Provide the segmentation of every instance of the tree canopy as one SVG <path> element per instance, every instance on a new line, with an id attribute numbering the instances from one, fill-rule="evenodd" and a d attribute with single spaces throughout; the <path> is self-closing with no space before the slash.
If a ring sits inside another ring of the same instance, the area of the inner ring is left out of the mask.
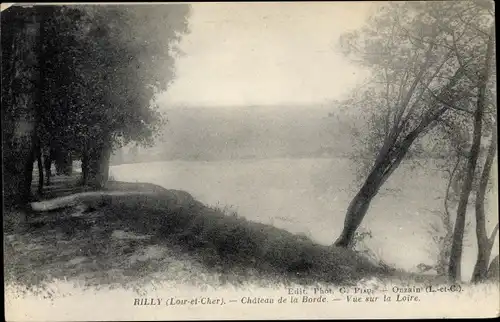
<path id="1" fill-rule="evenodd" d="M 386 181 L 405 159 L 413 155 L 434 151 L 445 157 L 454 153 L 469 156 L 475 125 L 473 116 L 479 105 L 478 100 L 486 102 L 484 122 L 488 131 L 478 131 L 485 136 L 496 126 L 490 117 L 496 109 L 494 87 L 490 76 L 487 84 L 483 84 L 482 76 L 486 60 L 490 73 L 494 74 L 494 62 L 487 58 L 494 20 L 492 3 L 485 1 L 441 1 L 411 2 L 383 3 L 362 28 L 343 34 L 340 39 L 340 47 L 346 56 L 370 71 L 367 81 L 347 99 L 338 104 L 365 119 L 365 128 L 357 133 L 358 142 L 354 159 L 364 160 L 360 171 L 363 181 L 358 192 L 349 205 L 342 234 L 334 244 L 338 246 L 348 246 L 367 211 L 371 202 Z M 478 94 L 485 89 L 485 95 Z"/>
<path id="2" fill-rule="evenodd" d="M 188 21 L 190 6 L 186 4 L 166 5 L 92 5 L 11 7 L 2 13 L 2 68 L 2 83 L 11 85 L 2 87 L 2 102 L 8 115 L 2 119 L 13 134 L 23 114 L 33 115 L 28 123 L 33 124 L 32 150 L 49 145 L 73 154 L 81 158 L 85 155 L 98 163 L 108 157 L 112 148 L 134 141 L 140 144 L 151 143 L 164 121 L 155 103 L 156 95 L 168 89 L 175 77 L 175 59 L 182 54 L 178 46 L 181 37 L 189 32 Z M 32 69 L 20 65 L 24 57 L 33 57 Z M 21 37 L 27 30 L 32 32 L 33 38 Z M 32 83 L 36 89 L 27 91 L 25 83 Z M 6 142 L 14 137 L 7 135 Z"/>

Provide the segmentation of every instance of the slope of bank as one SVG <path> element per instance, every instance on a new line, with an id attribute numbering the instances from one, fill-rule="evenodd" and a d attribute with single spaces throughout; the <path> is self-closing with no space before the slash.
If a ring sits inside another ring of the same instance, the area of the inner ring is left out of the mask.
<path id="1" fill-rule="evenodd" d="M 195 200 L 187 192 L 165 189 L 155 185 L 118 182 L 111 182 L 104 191 L 78 193 L 32 203 L 34 212 L 30 215 L 23 231 L 7 234 L 4 239 L 6 283 L 24 284 L 28 287 L 40 285 L 53 279 L 76 280 L 88 286 L 111 285 L 125 287 L 135 282 L 163 278 L 182 279 L 187 283 L 216 285 L 222 283 L 240 284 L 249 280 L 267 284 L 275 282 L 309 284 L 319 282 L 334 284 L 350 284 L 368 276 L 387 276 L 387 271 L 354 252 L 316 244 L 307 238 L 268 225 L 252 222 L 222 209 L 208 207 Z"/>

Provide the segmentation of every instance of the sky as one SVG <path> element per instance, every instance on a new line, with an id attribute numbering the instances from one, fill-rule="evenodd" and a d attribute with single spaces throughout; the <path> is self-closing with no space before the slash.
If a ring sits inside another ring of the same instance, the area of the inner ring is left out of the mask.
<path id="1" fill-rule="evenodd" d="M 186 55 L 176 60 L 177 78 L 166 93 L 162 95 L 160 101 L 163 106 L 185 105 L 204 106 L 236 106 L 292 104 L 297 105 L 322 103 L 341 98 L 345 94 L 363 77 L 363 71 L 343 57 L 337 46 L 339 35 L 343 32 L 361 27 L 371 9 L 373 2 L 327 2 L 249 3 L 192 3 L 192 13 L 189 20 L 191 32 L 182 39 L 180 46 Z"/>

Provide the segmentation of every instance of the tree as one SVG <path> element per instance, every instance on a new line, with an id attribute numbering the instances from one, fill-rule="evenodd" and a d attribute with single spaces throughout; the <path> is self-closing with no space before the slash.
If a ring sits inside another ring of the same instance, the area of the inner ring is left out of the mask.
<path id="1" fill-rule="evenodd" d="M 495 76 L 494 59 L 490 52 L 490 82 L 487 86 L 471 73 L 469 76 L 479 90 L 481 86 L 485 87 L 484 96 L 482 100 L 483 111 L 481 132 L 474 126 L 473 117 L 476 111 L 472 110 L 461 110 L 449 115 L 446 119 L 441 120 L 436 132 L 431 135 L 436 148 L 452 147 L 451 153 L 444 164 L 445 171 L 450 173 L 444 200 L 444 213 L 439 213 L 443 221 L 446 233 L 444 237 L 438 239 L 441 251 L 437 266 L 442 274 L 444 269 L 449 270 L 449 265 L 457 262 L 459 266 L 456 270 L 456 280 L 460 275 L 460 259 L 455 259 L 452 263 L 450 255 L 457 256 L 456 249 L 462 249 L 455 246 L 454 253 L 450 252 L 455 238 L 464 240 L 464 224 L 467 205 L 463 200 L 464 188 L 469 189 L 468 203 L 475 204 L 476 234 L 478 245 L 478 258 L 475 265 L 472 281 L 477 282 L 486 279 L 490 254 L 498 228 L 498 223 L 493 229 L 489 237 L 487 233 L 485 210 L 486 192 L 489 187 L 489 180 L 491 169 L 496 153 L 497 140 L 496 135 L 496 108 L 495 81 L 491 81 Z M 454 230 L 451 214 L 455 205 L 461 203 L 456 209 L 463 222 L 458 221 Z M 469 176 L 471 157 L 475 155 L 477 159 L 474 173 Z M 439 237 L 440 230 L 432 224 L 434 240 Z M 476 129 L 475 139 L 481 139 L 472 150 L 474 143 L 472 139 Z M 481 142 L 490 140 L 487 150 Z M 480 31 L 481 34 L 488 35 L 486 31 Z M 483 167 L 478 166 L 480 162 L 484 163 Z M 477 105 L 482 101 L 477 99 Z M 488 56 L 483 49 L 486 56 L 485 61 Z M 460 46 L 455 46 L 456 50 Z M 448 165 L 451 169 L 447 169 Z"/>
<path id="2" fill-rule="evenodd" d="M 432 143 L 431 154 L 435 150 L 441 151 L 448 150 L 450 154 L 443 156 L 443 162 L 435 163 L 448 174 L 448 181 L 445 189 L 443 211 L 434 211 L 438 216 L 441 222 L 437 224 L 430 223 L 431 236 L 438 249 L 438 260 L 435 267 L 438 274 L 444 276 L 448 274 L 448 267 L 450 262 L 451 248 L 454 235 L 454 217 L 453 212 L 457 211 L 461 193 L 465 181 L 467 170 L 467 164 L 473 131 L 473 123 L 470 119 L 474 111 L 457 111 L 441 121 L 434 131 L 429 134 Z M 471 192 L 475 192 L 475 199 L 473 193 L 469 198 L 469 204 L 475 203 L 476 212 L 476 235 L 479 243 L 481 231 L 486 236 L 485 204 L 486 200 L 486 190 L 492 186 L 488 184 L 492 161 L 495 155 L 496 147 L 496 104 L 494 99 L 493 88 L 488 90 L 488 105 L 483 118 L 482 140 L 491 140 L 490 144 L 487 150 L 482 146 L 480 152 L 479 159 L 484 159 L 484 168 L 477 167 L 472 182 Z M 497 228 L 496 226 L 488 240 L 493 243 Z M 486 247 L 486 255 L 488 259 L 491 252 L 491 247 Z M 465 229 L 462 238 L 464 241 L 467 229 Z M 479 245 L 479 254 L 484 253 Z M 470 219 L 465 225 L 471 224 Z M 494 87 L 495 82 L 490 82 Z"/>
<path id="3" fill-rule="evenodd" d="M 79 88 L 73 89 L 84 98 L 75 114 L 78 119 L 78 139 L 83 147 L 82 152 L 82 170 L 85 180 L 89 179 L 97 186 L 101 186 L 107 181 L 111 150 L 131 141 L 147 144 L 151 143 L 157 131 L 163 124 L 161 116 L 154 103 L 155 95 L 167 89 L 174 75 L 175 42 L 188 31 L 186 17 L 189 12 L 189 7 L 185 5 L 162 5 L 160 6 L 141 6 L 127 7 L 123 6 L 95 7 L 89 6 L 82 9 L 85 13 L 77 36 L 81 44 L 79 50 L 83 51 L 82 60 L 78 65 Z"/>
<path id="4" fill-rule="evenodd" d="M 483 65 L 478 76 L 477 84 L 478 88 L 477 98 L 476 102 L 477 106 L 474 112 L 474 120 L 473 139 L 467 163 L 467 171 L 463 186 L 462 192 L 457 211 L 453 240 L 450 257 L 449 270 L 449 278 L 454 281 L 460 279 L 461 273 L 460 267 L 461 267 L 462 244 L 468 200 L 472 189 L 472 185 L 480 152 L 483 122 L 486 106 L 486 94 L 493 57 L 494 45 L 494 24 L 490 22 L 491 26 L 487 36 L 487 47 Z M 481 215 L 476 212 L 476 216 L 483 217 L 483 219 L 478 218 L 480 224 L 477 229 L 484 227 L 484 210 Z M 484 242 L 485 232 L 478 233 L 478 241 L 480 245 Z M 487 245 L 481 245 L 482 248 L 487 247 Z M 479 254 L 485 253 L 480 251 Z M 488 172 L 485 176 L 489 176 Z"/>
<path id="5" fill-rule="evenodd" d="M 489 237 L 486 230 L 486 219 L 484 206 L 487 188 L 489 180 L 491 169 L 493 165 L 493 161 L 496 155 L 497 145 L 497 134 L 494 130 L 483 169 L 479 188 L 477 191 L 475 207 L 476 213 L 476 234 L 478 245 L 478 254 L 472 277 L 472 282 L 476 283 L 477 282 L 483 281 L 487 278 L 489 261 L 491 255 L 491 251 L 495 241 L 495 238 L 499 228 L 499 224 L 497 223 L 494 228 Z"/>
<path id="6" fill-rule="evenodd" d="M 465 10 L 479 10 L 475 2 L 405 2 L 385 4 L 371 17 L 367 25 L 360 30 L 348 33 L 341 37 L 341 44 L 347 54 L 372 72 L 368 83 L 363 90 L 353 93 L 352 97 L 344 101 L 342 105 L 352 109 L 357 107 L 360 114 L 368 113 L 371 125 L 372 149 L 375 154 L 366 178 L 348 207 L 342 233 L 335 242 L 336 246 L 347 247 L 351 244 L 354 233 L 359 226 L 368 210 L 371 202 L 386 181 L 415 147 L 415 143 L 431 131 L 444 119 L 456 109 L 467 109 L 475 85 L 466 77 L 475 66 L 475 55 L 471 54 L 482 45 L 459 18 L 459 13 Z M 464 43 L 468 43 L 467 60 L 460 62 L 451 43 L 455 40 Z"/>
<path id="7" fill-rule="evenodd" d="M 443 210 L 436 210 L 432 211 L 437 215 L 438 223 L 431 222 L 429 233 L 437 249 L 437 261 L 434 267 L 439 276 L 447 276 L 450 259 L 452 242 L 454 235 L 454 219 L 467 171 L 467 161 L 469 157 L 469 153 L 472 128 L 468 112 L 464 115 L 457 115 L 440 124 L 435 132 L 429 135 L 434 143 L 430 150 L 437 149 L 442 150 L 446 148 L 451 149 L 449 155 L 443 157 L 443 162 L 436 163 L 448 176 L 443 201 Z M 483 129 L 483 139 L 487 139 L 490 135 L 492 139 L 488 151 L 481 151 L 480 159 L 482 154 L 487 154 L 483 170 L 477 168 L 473 179 L 471 192 L 475 192 L 476 198 L 472 194 L 469 198 L 469 203 L 476 203 L 476 220 L 480 215 L 478 211 L 482 210 L 483 218 L 485 218 L 484 212 L 486 192 L 487 188 L 491 188 L 488 182 L 491 164 L 494 154 L 492 148 L 495 144 L 495 123 L 493 111 L 491 110 L 485 115 L 483 123 L 488 124 L 489 130 Z M 463 237 L 464 243 L 468 227 L 471 221 L 466 221 Z M 485 237 L 486 233 L 485 220 L 481 226 L 476 222 L 476 236 L 478 227 L 484 227 Z M 496 227 L 489 239 L 493 243 Z M 493 122 L 485 122 L 489 118 L 493 119 Z M 489 247 L 488 258 L 491 251 Z"/>
<path id="8" fill-rule="evenodd" d="M 31 199 L 31 186 L 33 166 L 35 159 L 38 139 L 36 131 L 38 122 L 37 103 L 37 84 L 40 78 L 38 72 L 39 57 L 38 52 L 39 47 L 38 40 L 40 24 L 32 8 L 23 9 L 12 7 L 1 14 L 2 24 L 2 123 L 3 139 L 4 181 L 4 199 L 7 203 L 11 201 L 22 204 Z"/>
<path id="9" fill-rule="evenodd" d="M 90 181 L 97 187 L 103 186 L 107 179 L 111 149 L 131 141 L 147 144 L 153 140 L 157 130 L 162 124 L 162 117 L 154 103 L 155 95 L 167 89 L 174 77 L 173 61 L 179 53 L 176 43 L 188 30 L 187 18 L 190 7 L 184 4 L 171 5 L 117 6 L 35 6 L 31 8 L 13 7 L 2 13 L 2 81 L 2 119 L 4 134 L 3 144 L 11 151 L 5 160 L 8 183 L 19 187 L 12 189 L 20 200 L 29 201 L 34 159 L 42 149 L 54 152 L 50 154 L 59 160 L 59 166 L 64 164 L 68 156 L 82 158 L 83 182 Z"/>
<path id="10" fill-rule="evenodd" d="M 490 181 L 491 171 L 497 151 L 497 124 L 496 117 L 497 113 L 496 96 L 496 69 L 494 55 L 492 54 L 491 59 L 490 74 L 490 80 L 485 92 L 486 100 L 482 102 L 485 104 L 485 114 L 482 128 L 483 136 L 483 140 L 489 140 L 489 145 L 485 154 L 482 168 L 477 169 L 476 174 L 479 178 L 478 188 L 476 190 L 475 206 L 476 234 L 478 246 L 478 254 L 472 277 L 472 282 L 476 283 L 488 279 L 488 266 L 491 253 L 499 227 L 498 221 L 491 232 L 488 237 L 485 204 L 487 191 L 492 189 L 494 184 Z"/>

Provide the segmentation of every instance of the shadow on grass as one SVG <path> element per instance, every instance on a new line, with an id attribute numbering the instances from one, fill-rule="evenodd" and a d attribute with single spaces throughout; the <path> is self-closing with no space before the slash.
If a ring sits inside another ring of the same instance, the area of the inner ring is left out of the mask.
<path id="1" fill-rule="evenodd" d="M 311 284 L 318 282 L 337 284 L 350 284 L 369 276 L 382 276 L 390 274 L 387 270 L 375 265 L 367 259 L 353 251 L 316 244 L 309 239 L 272 226 L 249 221 L 233 213 L 228 215 L 221 209 L 208 207 L 195 200 L 186 192 L 165 189 L 155 185 L 113 182 L 105 189 L 113 191 L 131 191 L 126 195 L 98 195 L 80 200 L 81 208 L 70 207 L 47 213 L 39 214 L 31 220 L 25 233 L 8 235 L 4 238 L 5 260 L 4 266 L 6 281 L 17 282 L 28 285 L 35 285 L 53 278 L 72 278 L 84 280 L 87 285 L 117 284 L 122 286 L 132 279 L 151 278 L 175 264 L 187 280 L 194 279 L 201 274 L 212 274 L 220 277 L 219 282 L 241 283 L 251 278 L 259 278 L 288 283 Z"/>

